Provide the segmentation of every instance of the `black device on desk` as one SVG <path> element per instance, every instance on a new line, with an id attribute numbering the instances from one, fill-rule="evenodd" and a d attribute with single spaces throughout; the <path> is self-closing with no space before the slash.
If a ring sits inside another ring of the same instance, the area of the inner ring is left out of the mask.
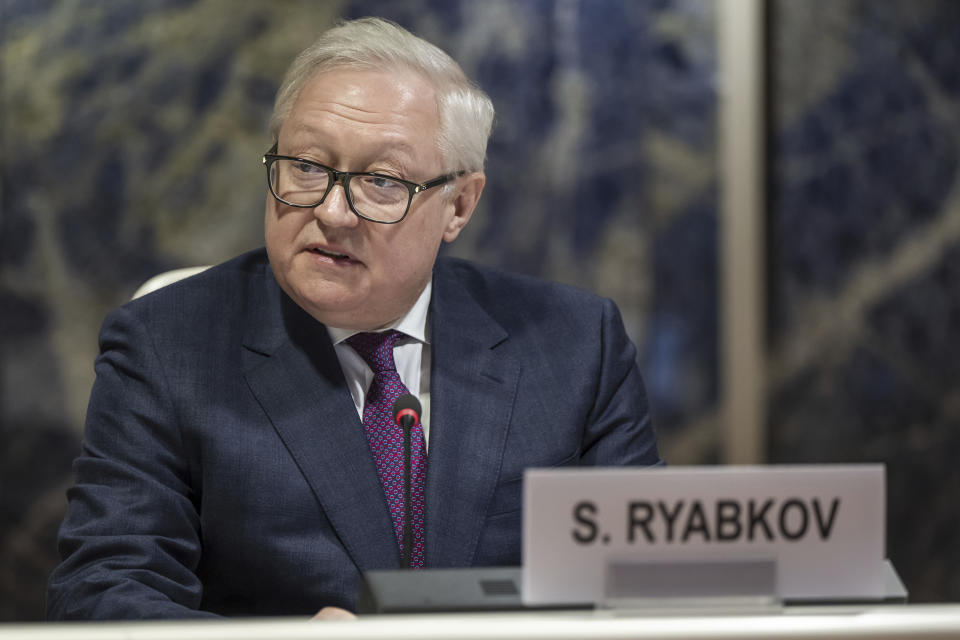
<path id="1" fill-rule="evenodd" d="M 434 613 L 446 612 L 544 610 L 561 609 L 593 609 L 598 603 L 584 603 L 528 606 L 523 604 L 521 595 L 522 571 L 520 567 L 412 569 L 365 571 L 358 600 L 358 614 Z M 906 604 L 908 592 L 890 562 L 886 560 L 884 568 L 885 596 L 875 600 L 789 600 L 778 603 L 782 605 L 867 604 Z M 717 569 L 704 565 L 688 565 L 698 570 L 687 572 L 686 579 L 702 586 L 704 581 L 703 569 L 715 573 Z M 644 590 L 649 597 L 663 588 L 650 585 Z M 662 593 L 662 597 L 672 596 L 671 601 L 675 606 L 677 593 Z M 663 570 L 667 565 L 650 565 L 645 571 L 656 569 Z M 682 579 L 676 586 L 683 590 Z M 721 598 L 715 604 L 723 605 Z"/>
<path id="2" fill-rule="evenodd" d="M 380 613 L 407 613 L 528 610 L 521 600 L 521 567 L 484 567 L 480 568 L 449 568 L 414 570 L 389 570 L 369 571 L 365 573 L 358 602 L 358 614 Z M 586 603 L 582 605 L 567 605 L 555 607 L 532 607 L 536 609 L 586 609 L 594 606 Z"/>

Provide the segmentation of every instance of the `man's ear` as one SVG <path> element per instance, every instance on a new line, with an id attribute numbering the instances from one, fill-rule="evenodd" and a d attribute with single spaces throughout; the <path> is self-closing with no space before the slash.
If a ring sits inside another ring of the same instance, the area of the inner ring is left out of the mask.
<path id="1" fill-rule="evenodd" d="M 456 192 L 452 195 L 450 204 L 453 208 L 453 212 L 444 229 L 443 238 L 444 242 L 451 242 L 456 239 L 460 232 L 470 219 L 477 204 L 484 187 L 486 178 L 484 172 L 475 172 L 465 175 L 457 180 Z"/>

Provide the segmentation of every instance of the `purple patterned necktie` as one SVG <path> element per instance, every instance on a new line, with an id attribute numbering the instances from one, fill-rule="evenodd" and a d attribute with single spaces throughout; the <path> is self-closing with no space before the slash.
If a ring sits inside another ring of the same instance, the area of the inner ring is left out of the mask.
<path id="1" fill-rule="evenodd" d="M 404 465 L 403 430 L 393 419 L 393 405 L 399 397 L 409 392 L 397 372 L 393 354 L 394 345 L 404 334 L 394 330 L 381 333 L 358 333 L 345 340 L 366 362 L 375 374 L 367 392 L 363 412 L 364 428 L 387 500 L 399 545 L 403 550 L 404 508 Z M 424 490 L 426 470 L 426 453 L 422 426 L 419 420 L 411 430 L 411 505 L 413 541 L 410 567 L 424 567 Z"/>

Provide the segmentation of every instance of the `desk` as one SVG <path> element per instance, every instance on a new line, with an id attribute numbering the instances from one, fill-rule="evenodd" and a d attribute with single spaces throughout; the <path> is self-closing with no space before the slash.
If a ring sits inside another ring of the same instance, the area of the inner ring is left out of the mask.
<path id="1" fill-rule="evenodd" d="M 960 605 L 946 605 L 897 605 L 858 607 L 787 607 L 774 614 L 754 615 L 714 615 L 662 616 L 610 611 L 583 611 L 367 616 L 355 621 L 315 622 L 289 618 L 216 621 L 174 622 L 50 623 L 0 625 L 0 640 L 302 640 L 306 639 L 343 640 L 439 640 L 460 639 L 537 640 L 556 639 L 567 640 L 587 638 L 610 639 L 714 640 L 721 639 L 777 640 L 871 638 L 913 640 L 960 639 Z"/>

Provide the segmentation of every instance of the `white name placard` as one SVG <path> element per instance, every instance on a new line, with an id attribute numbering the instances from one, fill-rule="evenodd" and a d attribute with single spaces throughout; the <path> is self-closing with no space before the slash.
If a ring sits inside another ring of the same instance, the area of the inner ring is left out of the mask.
<path id="1" fill-rule="evenodd" d="M 839 465 L 835 466 L 679 467 L 641 469 L 601 468 L 533 469 L 525 473 L 523 527 L 523 600 L 529 604 L 580 603 L 599 602 L 603 597 L 607 567 L 612 563 L 661 563 L 775 561 L 777 596 L 786 599 L 880 598 L 883 594 L 883 563 L 885 555 L 885 477 L 883 465 Z"/>

